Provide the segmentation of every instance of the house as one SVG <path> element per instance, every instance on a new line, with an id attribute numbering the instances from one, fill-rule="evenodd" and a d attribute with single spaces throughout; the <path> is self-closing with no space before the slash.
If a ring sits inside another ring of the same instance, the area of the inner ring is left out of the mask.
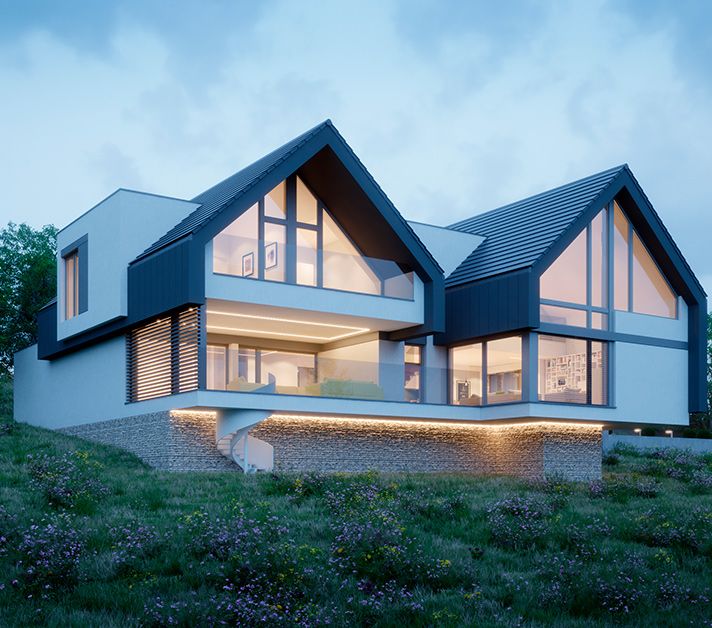
<path id="1" fill-rule="evenodd" d="M 127 448 L 159 469 L 458 471 L 588 479 L 600 477 L 602 428 L 646 425 L 687 426 L 690 412 L 705 410 L 705 293 L 628 167 L 623 165 L 443 228 L 406 221 L 328 120 L 194 198 L 185 200 L 120 189 L 61 230 L 58 235 L 57 298 L 39 312 L 39 341 L 15 358 L 15 419 Z"/>

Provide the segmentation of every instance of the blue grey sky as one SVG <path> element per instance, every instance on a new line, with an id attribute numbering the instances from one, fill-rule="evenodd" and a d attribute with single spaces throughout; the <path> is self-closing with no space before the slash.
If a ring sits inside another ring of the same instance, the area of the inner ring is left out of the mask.
<path id="1" fill-rule="evenodd" d="M 633 0 L 460 2 L 395 0 L 356 3 L 266 0 L 260 2 L 123 0 L 108 3 L 85 0 L 0 0 L 0 167 L 3 192 L 0 220 L 62 226 L 120 186 L 187 199 L 324 119 L 330 117 L 402 213 L 408 218 L 443 225 L 623 162 L 628 162 L 704 285 L 712 294 L 712 202 L 707 190 L 712 171 L 712 1 Z"/>

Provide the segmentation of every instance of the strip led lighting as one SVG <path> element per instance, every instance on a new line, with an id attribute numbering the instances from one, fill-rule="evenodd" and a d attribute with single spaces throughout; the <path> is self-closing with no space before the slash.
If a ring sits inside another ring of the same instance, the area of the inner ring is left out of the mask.
<path id="1" fill-rule="evenodd" d="M 345 333 L 329 337 L 274 331 L 258 330 L 246 328 L 238 328 L 212 325 L 208 324 L 207 329 L 212 330 L 230 331 L 243 333 L 266 334 L 287 337 L 328 342 L 343 339 L 371 331 L 369 328 L 356 327 L 344 325 L 324 323 L 312 321 L 305 321 L 276 317 L 265 316 L 207 310 L 207 314 L 253 319 L 320 327 L 351 330 Z"/>

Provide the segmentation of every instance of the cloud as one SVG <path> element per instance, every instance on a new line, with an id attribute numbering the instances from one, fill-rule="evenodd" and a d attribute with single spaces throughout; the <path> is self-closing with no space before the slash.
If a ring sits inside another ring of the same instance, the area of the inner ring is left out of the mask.
<path id="1" fill-rule="evenodd" d="M 712 168 L 711 93 L 700 80 L 699 52 L 707 50 L 698 15 L 689 7 L 670 20 L 664 2 L 644 16 L 637 6 L 602 1 L 567 5 L 523 1 L 514 5 L 390 1 L 358 3 L 192 3 L 123 2 L 110 9 L 80 3 L 88 12 L 63 17 L 56 11 L 21 13 L 6 21 L 0 59 L 2 137 L 12 149 L 0 157 L 5 199 L 0 218 L 62 225 L 120 185 L 140 182 L 147 191 L 188 198 L 329 116 L 401 211 L 409 218 L 443 224 L 627 161 L 697 272 L 712 277 L 712 262 L 705 253 L 712 222 L 705 182 Z"/>

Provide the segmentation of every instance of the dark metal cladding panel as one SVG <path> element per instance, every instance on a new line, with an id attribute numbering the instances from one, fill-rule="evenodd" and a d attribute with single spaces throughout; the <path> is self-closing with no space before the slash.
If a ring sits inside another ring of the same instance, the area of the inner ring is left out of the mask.
<path id="1" fill-rule="evenodd" d="M 184 239 L 129 267 L 128 272 L 128 302 L 129 306 L 128 317 L 130 321 L 137 322 L 187 304 L 201 304 L 204 299 L 204 257 L 195 254 L 189 238 Z"/>
<path id="2" fill-rule="evenodd" d="M 42 308 L 37 314 L 38 336 L 38 359 L 44 359 L 53 354 L 57 347 L 57 302 L 55 301 Z"/>
<path id="3" fill-rule="evenodd" d="M 627 166 L 619 166 L 552 190 L 453 224 L 449 228 L 485 236 L 485 240 L 446 280 L 446 287 L 453 287 L 502 273 L 506 273 L 533 265 L 582 213 L 586 211 L 621 172 L 627 171 Z"/>
<path id="4" fill-rule="evenodd" d="M 530 300 L 535 297 L 532 290 L 531 275 L 528 269 L 473 283 L 446 291 L 446 331 L 437 337 L 438 344 L 452 344 L 464 342 L 476 338 L 537 326 L 538 322 L 534 316 L 534 308 L 529 307 Z"/>

